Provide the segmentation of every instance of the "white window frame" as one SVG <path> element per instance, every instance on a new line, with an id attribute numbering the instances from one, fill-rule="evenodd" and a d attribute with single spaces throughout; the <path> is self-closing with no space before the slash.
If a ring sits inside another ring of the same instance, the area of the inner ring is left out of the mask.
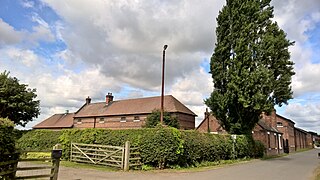
<path id="1" fill-rule="evenodd" d="M 120 118 L 120 122 L 126 122 L 127 121 L 125 116 L 124 116 Z"/>

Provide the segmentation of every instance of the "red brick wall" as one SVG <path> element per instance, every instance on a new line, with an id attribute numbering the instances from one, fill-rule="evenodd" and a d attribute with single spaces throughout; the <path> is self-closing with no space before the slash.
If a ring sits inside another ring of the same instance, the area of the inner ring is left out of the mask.
<path id="1" fill-rule="evenodd" d="M 303 149 L 310 147 L 308 144 L 308 133 L 298 130 L 300 129 L 295 129 L 295 134 L 296 150 Z M 312 143 L 311 146 L 312 148 Z"/>
<path id="2" fill-rule="evenodd" d="M 212 115 L 210 115 L 209 118 L 204 119 L 204 120 L 197 128 L 198 131 L 203 132 L 208 132 L 208 121 L 209 123 L 209 129 L 211 133 L 225 134 L 227 133 L 220 125 L 217 119 Z"/>
<path id="3" fill-rule="evenodd" d="M 282 143 L 282 135 L 277 133 L 271 132 L 261 128 L 258 124 L 254 128 L 253 133 L 252 135 L 255 140 L 258 140 L 262 142 L 266 148 L 265 151 L 266 155 L 276 155 L 282 153 L 283 153 L 283 148 L 281 143 L 280 145 L 279 142 Z"/>
<path id="4" fill-rule="evenodd" d="M 191 129 L 195 129 L 195 117 L 191 115 L 180 113 L 173 113 L 173 115 L 175 115 L 177 117 L 180 124 L 180 129 L 190 130 Z"/>
<path id="5" fill-rule="evenodd" d="M 95 117 L 83 118 L 75 118 L 74 121 L 74 128 L 99 128 L 120 129 L 124 129 L 141 128 L 145 123 L 147 117 L 146 113 L 142 115 L 138 115 L 114 116 L 99 117 L 93 118 Z M 188 115 L 180 113 L 176 113 L 172 115 L 174 115 L 177 117 L 180 124 L 180 128 L 183 129 L 194 129 L 195 125 L 195 117 L 191 115 Z M 126 119 L 127 120 L 121 122 L 121 117 L 125 117 Z M 137 116 L 139 116 L 139 120 L 137 120 L 133 119 Z M 100 118 L 104 118 L 104 121 L 100 121 Z M 81 119 L 81 123 L 77 123 L 79 119 Z"/>
<path id="6" fill-rule="evenodd" d="M 134 118 L 135 116 L 128 115 L 130 116 L 113 116 L 103 117 L 99 117 L 93 118 L 95 117 L 85 118 L 75 118 L 74 123 L 74 127 L 77 128 L 94 128 L 92 127 L 99 128 L 120 129 L 139 128 L 141 128 L 144 123 L 145 123 L 146 115 L 141 115 L 139 116 L 139 120 L 134 120 Z M 122 122 L 121 121 L 121 117 L 126 117 L 126 120 Z M 81 123 L 77 123 L 78 119 L 81 119 Z M 104 118 L 104 121 L 101 121 L 100 118 Z M 95 124 L 94 126 L 94 122 L 95 120 Z"/>
<path id="7" fill-rule="evenodd" d="M 276 126 L 273 127 L 277 128 L 282 134 L 283 132 L 283 139 L 288 139 L 289 145 L 289 152 L 294 152 L 295 150 L 295 139 L 294 128 L 294 124 L 291 122 L 277 115 L 275 119 L 272 118 L 274 122 L 274 123 L 271 124 L 276 124 Z M 282 123 L 282 126 L 277 126 L 277 121 Z"/>
<path id="8" fill-rule="evenodd" d="M 306 144 L 307 148 L 313 148 L 313 135 L 309 133 L 307 133 L 307 138 L 306 136 L 307 140 L 306 143 L 308 144 Z"/>

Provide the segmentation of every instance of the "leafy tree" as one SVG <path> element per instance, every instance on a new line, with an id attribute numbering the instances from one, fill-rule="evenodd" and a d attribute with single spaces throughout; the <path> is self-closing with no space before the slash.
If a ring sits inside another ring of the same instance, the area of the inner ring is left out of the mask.
<path id="1" fill-rule="evenodd" d="M 37 89 L 33 89 L 27 88 L 29 86 L 24 84 L 19 84 L 19 80 L 15 77 L 9 77 L 9 72 L 4 71 L 6 72 L 0 73 L 0 117 L 8 118 L 14 122 L 14 124 L 24 126 L 30 121 L 35 118 L 40 114 L 39 101 L 34 99 L 38 96 L 35 93 Z"/>
<path id="2" fill-rule="evenodd" d="M 295 43 L 286 38 L 285 32 L 278 27 L 277 23 L 272 21 L 273 15 L 273 8 L 270 4 L 271 0 L 227 0 L 227 3 L 220 12 L 217 21 L 218 25 L 216 29 L 217 40 L 210 64 L 211 72 L 214 84 L 214 89 L 210 97 L 204 101 L 210 108 L 224 129 L 230 133 L 241 134 L 251 134 L 251 131 L 259 120 L 262 112 L 269 112 L 273 110 L 275 105 L 280 105 L 287 104 L 287 101 L 292 98 L 291 81 L 291 77 L 295 74 L 293 70 L 293 63 L 290 59 L 290 54 L 287 48 Z"/>
<path id="3" fill-rule="evenodd" d="M 153 128 L 157 126 L 160 122 L 160 118 L 161 114 L 160 110 L 154 110 L 151 114 L 147 116 L 145 127 L 148 128 Z M 177 117 L 173 116 L 168 112 L 165 111 L 163 115 L 163 120 L 164 124 L 168 126 L 177 128 L 178 130 L 180 127 L 180 125 L 177 119 Z"/>

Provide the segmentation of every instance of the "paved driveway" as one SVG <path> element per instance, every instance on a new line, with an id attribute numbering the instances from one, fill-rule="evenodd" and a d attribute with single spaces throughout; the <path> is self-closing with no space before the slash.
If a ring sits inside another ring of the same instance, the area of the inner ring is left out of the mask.
<path id="1" fill-rule="evenodd" d="M 214 179 L 227 180 L 306 180 L 310 179 L 315 168 L 319 165 L 320 159 L 318 159 L 317 154 L 320 150 L 313 150 L 299 153 L 291 154 L 287 156 L 279 158 L 267 160 L 257 160 L 247 163 L 234 165 L 216 169 L 206 170 L 199 172 L 163 172 L 159 171 L 155 172 L 104 172 L 96 170 L 92 170 L 71 168 L 61 167 L 59 174 L 59 179 L 64 180 L 106 180 L 117 179 L 140 180 L 192 180 L 210 180 Z"/>

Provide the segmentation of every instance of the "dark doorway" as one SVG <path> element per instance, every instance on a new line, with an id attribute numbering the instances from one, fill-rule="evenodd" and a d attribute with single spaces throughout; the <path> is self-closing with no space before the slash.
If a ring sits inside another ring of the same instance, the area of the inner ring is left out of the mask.
<path id="1" fill-rule="evenodd" d="M 284 153 L 289 153 L 289 144 L 288 139 L 284 139 L 286 140 L 283 139 L 283 145 L 284 149 Z"/>

